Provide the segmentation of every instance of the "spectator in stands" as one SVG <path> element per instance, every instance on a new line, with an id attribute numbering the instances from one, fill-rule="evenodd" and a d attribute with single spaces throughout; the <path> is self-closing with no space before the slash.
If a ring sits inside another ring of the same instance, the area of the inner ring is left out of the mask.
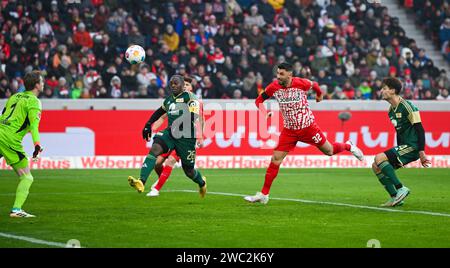
<path id="1" fill-rule="evenodd" d="M 331 65 L 328 59 L 324 56 L 323 55 L 321 50 L 319 49 L 318 49 L 311 63 L 311 69 L 316 73 L 321 70 L 327 71 L 330 69 Z"/>
<path id="2" fill-rule="evenodd" d="M 70 94 L 70 98 L 75 99 L 79 99 L 81 95 L 83 88 L 83 82 L 80 80 L 76 80 L 78 81 L 75 81 L 74 85 L 71 89 Z"/>
<path id="3" fill-rule="evenodd" d="M 276 13 L 279 13 L 283 7 L 285 2 L 285 0 L 268 0 L 268 3 L 272 6 Z"/>
<path id="4" fill-rule="evenodd" d="M 132 25 L 131 30 L 128 36 L 128 40 L 129 44 L 133 44 L 142 46 L 143 48 L 145 45 L 145 39 L 144 37 L 139 30 L 140 29 L 136 26 L 133 26 Z"/>
<path id="5" fill-rule="evenodd" d="M 50 40 L 53 36 L 54 35 L 53 30 L 51 26 L 47 21 L 45 16 L 40 16 L 38 21 L 34 26 L 36 30 L 36 32 L 41 40 Z"/>
<path id="6" fill-rule="evenodd" d="M 346 80 L 342 88 L 342 90 L 345 95 L 347 99 L 354 99 L 355 94 L 355 90 L 353 86 L 352 86 L 350 81 L 348 80 Z"/>
<path id="7" fill-rule="evenodd" d="M 338 87 L 343 87 L 346 80 L 346 76 L 343 73 L 342 67 L 338 66 L 337 66 L 334 71 L 334 75 L 332 77 L 333 82 L 334 80 L 335 85 L 340 86 Z"/>
<path id="8" fill-rule="evenodd" d="M 251 29 L 252 26 L 255 25 L 259 27 L 263 27 L 266 23 L 263 16 L 258 13 L 258 9 L 257 5 L 253 5 L 250 9 L 250 14 L 245 17 L 244 23 L 244 27 L 247 29 Z"/>
<path id="9" fill-rule="evenodd" d="M 439 100 L 450 100 L 449 91 L 449 89 L 447 88 L 442 88 L 440 91 L 440 92 L 436 99 Z"/>
<path id="10" fill-rule="evenodd" d="M 358 89 L 361 93 L 361 99 L 371 99 L 372 93 L 372 89 L 369 84 L 367 80 L 364 80 L 362 84 L 358 87 Z"/>
<path id="11" fill-rule="evenodd" d="M 177 33 L 174 30 L 173 26 L 169 24 L 169 25 L 166 26 L 166 31 L 163 36 L 163 40 L 167 45 L 168 46 L 170 51 L 173 52 L 177 50 L 179 45 L 179 37 Z"/>
<path id="12" fill-rule="evenodd" d="M 272 5 L 268 3 L 268 0 L 260 0 L 257 6 L 260 14 L 263 16 L 265 22 L 269 23 L 269 24 L 273 22 L 274 20 L 275 15 L 275 11 Z"/>
<path id="13" fill-rule="evenodd" d="M 120 1 L 97 1 L 81 4 L 74 4 L 67 1 L 37 1 L 34 6 L 11 1 L 6 3 L 0 14 L 0 60 L 7 73 L 6 79 L 0 81 L 7 86 L 0 86 L 2 98 L 19 89 L 24 70 L 42 69 L 58 83 L 64 79 L 68 88 L 76 88 L 74 81 L 97 77 L 105 82 L 97 86 L 97 79 L 80 86 L 80 92 L 68 95 L 78 98 L 111 97 L 110 84 L 113 77 L 117 76 L 121 81 L 121 98 L 145 97 L 164 97 L 167 93 L 164 88 L 168 76 L 178 73 L 197 76 L 201 85 L 208 76 L 213 84 L 220 84 L 221 78 L 225 74 L 232 89 L 224 96 L 233 97 L 233 90 L 238 88 L 244 98 L 249 85 L 254 84 L 257 90 L 273 80 L 272 66 L 283 59 L 294 63 L 296 74 L 309 67 L 314 71 L 307 76 L 318 75 L 322 67 L 328 71 L 341 68 L 342 76 L 333 82 L 342 86 L 342 81 L 350 80 L 353 87 L 359 87 L 365 78 L 372 87 L 388 72 L 395 76 L 403 76 L 408 68 L 413 85 L 420 79 L 425 89 L 431 84 L 430 98 L 438 95 L 435 86 L 442 75 L 424 51 L 408 38 L 396 19 L 389 16 L 386 8 L 379 4 L 366 5 L 365 1 L 343 1 L 331 0 L 327 7 L 325 1 L 296 0 L 286 1 L 218 0 L 195 0 L 189 4 L 168 2 L 150 6 L 150 1 L 137 1 L 135 5 L 128 7 Z M 440 37 L 445 36 L 450 24 L 448 16 L 449 5 L 444 1 L 425 1 L 421 4 L 415 1 L 414 9 L 431 21 L 425 27 L 431 34 L 431 39 L 439 42 L 444 54 L 450 55 L 449 42 L 445 43 Z M 140 70 L 139 66 L 131 66 L 123 60 L 123 53 L 131 43 L 143 46 L 147 52 L 146 63 L 149 73 L 153 73 L 156 78 L 145 81 L 146 89 L 156 80 L 156 87 L 144 95 L 142 88 L 133 84 L 132 69 Z M 327 88 L 334 99 L 342 94 L 334 94 L 335 84 L 329 82 Z M 55 94 L 47 91 L 47 97 L 67 97 L 54 87 Z M 208 89 L 204 97 L 220 96 L 225 95 L 217 89 L 217 94 L 210 94 Z M 170 39 L 178 34 L 178 44 Z M 378 98 L 374 87 L 372 97 Z M 330 76 L 325 73 L 322 80 Z M 254 77 L 248 77 L 250 71 Z M 428 79 L 423 76 L 426 71 Z"/>
<path id="14" fill-rule="evenodd" d="M 122 89 L 121 79 L 117 76 L 114 76 L 111 80 L 110 84 L 111 88 L 110 90 L 112 99 L 113 98 L 118 98 L 122 97 L 123 92 Z"/>
<path id="15" fill-rule="evenodd" d="M 83 47 L 92 48 L 93 46 L 93 41 L 89 33 L 89 32 L 86 31 L 86 27 L 84 23 L 82 22 L 81 21 L 78 25 L 78 30 L 74 33 L 73 38 L 74 44 L 78 46 Z"/>
<path id="16" fill-rule="evenodd" d="M 376 73 L 378 77 L 387 77 L 389 72 L 389 62 L 386 57 L 385 58 L 384 56 L 377 59 L 377 63 L 374 67 L 373 69 Z"/>

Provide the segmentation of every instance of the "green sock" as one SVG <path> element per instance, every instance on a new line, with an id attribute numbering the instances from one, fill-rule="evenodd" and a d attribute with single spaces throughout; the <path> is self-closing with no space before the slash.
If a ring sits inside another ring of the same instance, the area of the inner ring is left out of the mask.
<path id="1" fill-rule="evenodd" d="M 152 154 L 150 153 L 145 159 L 145 160 L 141 168 L 140 174 L 140 178 L 143 183 L 145 184 L 149 176 L 154 168 L 156 160 L 156 157 Z"/>
<path id="2" fill-rule="evenodd" d="M 19 177 L 20 182 L 17 188 L 16 194 L 16 198 L 13 207 L 13 209 L 21 209 L 27 198 L 29 193 L 29 190 L 33 182 L 33 176 L 30 174 L 26 174 Z"/>
<path id="3" fill-rule="evenodd" d="M 378 165 L 384 175 L 394 184 L 396 189 L 398 189 L 402 187 L 403 186 L 402 184 L 396 175 L 395 171 L 392 165 L 387 161 L 383 161 L 382 163 Z"/>
<path id="4" fill-rule="evenodd" d="M 201 187 L 203 187 L 205 183 L 205 182 L 202 177 L 201 173 L 196 169 L 194 171 L 194 175 L 191 179 Z"/>
<path id="5" fill-rule="evenodd" d="M 385 188 L 385 189 L 389 194 L 392 198 L 392 196 L 396 196 L 397 192 L 394 186 L 391 182 L 389 178 L 387 177 L 382 173 L 375 174 L 378 178 L 380 182 Z"/>

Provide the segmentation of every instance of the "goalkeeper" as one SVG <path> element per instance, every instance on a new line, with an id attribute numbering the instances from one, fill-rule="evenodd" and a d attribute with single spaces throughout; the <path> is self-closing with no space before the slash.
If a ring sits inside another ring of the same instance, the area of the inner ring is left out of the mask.
<path id="1" fill-rule="evenodd" d="M 44 85 L 43 78 L 38 70 L 26 74 L 24 78 L 25 92 L 14 94 L 8 100 L 4 108 L 0 117 L 0 158 L 4 157 L 7 164 L 11 166 L 19 177 L 19 184 L 17 188 L 15 201 L 9 217 L 36 217 L 24 211 L 22 207 L 28 196 L 30 188 L 33 182 L 33 177 L 30 171 L 29 163 L 22 145 L 22 140 L 27 133 L 31 132 L 35 148 L 33 154 L 33 160 L 37 160 L 39 154 L 42 150 L 40 144 L 39 129 L 38 131 L 42 108 L 40 100 L 36 97 L 43 91 Z"/>

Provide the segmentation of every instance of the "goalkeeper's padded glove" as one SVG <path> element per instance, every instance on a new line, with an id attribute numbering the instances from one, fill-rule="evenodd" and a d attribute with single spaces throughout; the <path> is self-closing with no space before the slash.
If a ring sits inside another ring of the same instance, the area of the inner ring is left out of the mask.
<path id="1" fill-rule="evenodd" d="M 37 143 L 36 145 L 35 143 L 35 149 L 33 153 L 33 161 L 37 161 L 37 158 L 38 160 L 40 154 L 43 150 L 43 147 L 39 146 L 41 145 Z"/>
<path id="2" fill-rule="evenodd" d="M 149 124 L 147 123 L 142 131 L 143 139 L 147 141 L 149 141 L 151 137 L 152 131 L 151 124 Z"/>

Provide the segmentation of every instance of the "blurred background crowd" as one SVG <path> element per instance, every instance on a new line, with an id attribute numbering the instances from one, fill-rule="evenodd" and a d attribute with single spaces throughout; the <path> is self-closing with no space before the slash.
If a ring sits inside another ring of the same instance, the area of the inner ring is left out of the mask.
<path id="1" fill-rule="evenodd" d="M 192 0 L 166 1 L 142 0 L 42 0 L 38 1 L 11 0 L 0 2 L 0 98 L 6 98 L 23 88 L 22 78 L 27 71 L 41 69 L 45 75 L 45 90 L 40 98 L 162 98 L 168 95 L 167 85 L 169 77 L 174 74 L 189 75 L 194 78 L 194 93 L 203 98 L 255 98 L 273 78 L 273 67 L 278 63 L 286 61 L 294 65 L 295 75 L 315 80 L 319 82 L 328 99 L 380 99 L 380 90 L 383 78 L 390 76 L 400 77 L 404 83 L 403 97 L 407 99 L 449 99 L 449 74 L 435 67 L 424 49 L 417 46 L 415 40 L 408 38 L 396 18 L 389 16 L 387 8 L 377 1 L 347 0 Z M 449 0 L 421 1 L 401 0 L 401 4 L 416 16 L 417 21 L 450 63 L 450 11 Z M 145 63 L 131 66 L 124 58 L 124 53 L 130 44 L 141 45 L 146 51 Z"/>

